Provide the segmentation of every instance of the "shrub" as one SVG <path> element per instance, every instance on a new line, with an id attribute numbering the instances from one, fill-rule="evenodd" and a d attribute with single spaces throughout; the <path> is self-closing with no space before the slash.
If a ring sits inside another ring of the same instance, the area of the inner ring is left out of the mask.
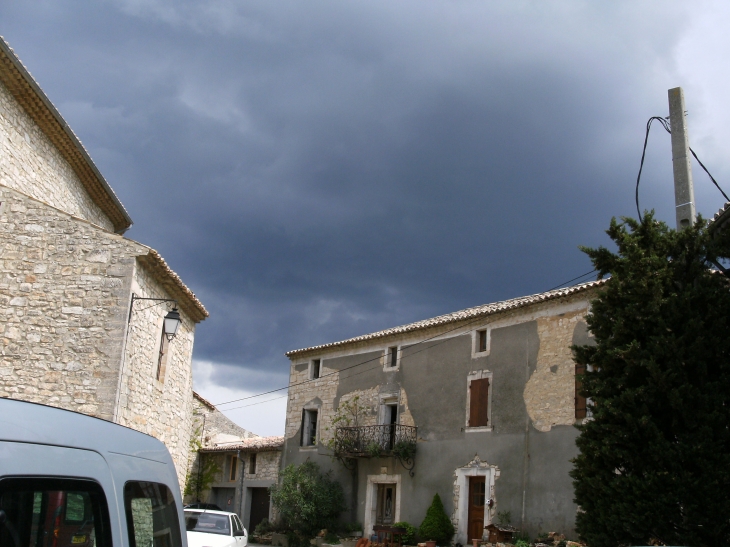
<path id="1" fill-rule="evenodd" d="M 340 544 L 340 541 L 339 537 L 335 534 L 331 532 L 327 532 L 323 539 L 323 543 L 334 545 Z"/>
<path id="2" fill-rule="evenodd" d="M 344 507 L 344 495 L 341 485 L 331 478 L 331 472 L 322 473 L 316 463 L 308 461 L 298 466 L 289 465 L 282 471 L 280 484 L 274 485 L 270 488 L 272 502 L 278 511 L 281 519 L 286 527 L 291 530 L 296 530 L 312 537 L 322 529 L 330 529 L 336 521 Z"/>
<path id="3" fill-rule="evenodd" d="M 413 526 L 407 522 L 398 522 L 394 524 L 393 523 L 393 527 L 400 527 L 406 529 L 406 533 L 402 536 L 402 544 L 407 545 L 415 545 L 416 539 L 417 529 Z"/>
<path id="4" fill-rule="evenodd" d="M 255 527 L 254 534 L 259 535 L 267 534 L 272 531 L 273 527 L 267 518 L 265 518 Z"/>
<path id="5" fill-rule="evenodd" d="M 449 545 L 455 532 L 454 527 L 451 521 L 445 511 L 441 500 L 438 494 L 435 494 L 431 505 L 428 509 L 424 520 L 419 529 L 419 534 L 422 540 L 435 540 L 439 546 Z"/>
<path id="6" fill-rule="evenodd" d="M 350 534 L 354 532 L 361 532 L 363 531 L 363 527 L 361 523 L 360 523 L 354 522 L 356 523 L 345 523 L 342 527 L 342 531 L 346 534 Z"/>

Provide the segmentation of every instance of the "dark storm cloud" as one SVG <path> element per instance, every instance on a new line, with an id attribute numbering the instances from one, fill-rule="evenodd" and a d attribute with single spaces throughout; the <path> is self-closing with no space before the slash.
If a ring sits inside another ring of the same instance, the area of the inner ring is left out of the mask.
<path id="1" fill-rule="evenodd" d="M 160 250 L 212 312 L 196 333 L 195 358 L 227 364 L 212 377 L 219 384 L 261 390 L 286 380 L 285 350 L 323 343 L 491 301 L 542 291 L 591 269 L 577 245 L 605 243 L 604 231 L 612 215 L 633 214 L 633 186 L 646 118 L 666 112 L 666 89 L 673 86 L 671 53 L 681 36 L 683 11 L 664 4 L 501 2 L 305 2 L 127 2 L 84 4 L 84 10 L 72 1 L 0 7 L 1 30 L 79 135 L 131 213 L 136 224 L 128 235 Z M 671 215 L 670 164 L 651 148 L 648 161 L 643 202 Z"/>

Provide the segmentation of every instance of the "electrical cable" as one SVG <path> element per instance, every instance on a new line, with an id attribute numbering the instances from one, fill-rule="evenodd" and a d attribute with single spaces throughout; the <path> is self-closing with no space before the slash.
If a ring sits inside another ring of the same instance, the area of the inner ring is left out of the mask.
<path id="1" fill-rule="evenodd" d="M 659 121 L 666 131 L 671 134 L 669 122 L 666 118 L 653 116 L 647 122 L 645 137 L 639 171 L 638 173 L 635 192 L 635 198 L 638 217 L 641 223 L 643 221 L 642 218 L 639 205 L 639 184 L 645 158 L 645 154 L 647 146 L 648 138 L 652 122 L 655 120 Z M 730 197 L 725 193 L 706 167 L 701 161 L 690 146 L 689 150 L 702 168 L 707 174 L 713 183 L 722 194 L 726 201 L 730 201 Z"/>
<path id="2" fill-rule="evenodd" d="M 310 383 L 335 374 L 339 374 L 343 372 L 366 364 L 375 361 L 379 361 L 383 356 L 376 356 L 376 357 L 357 363 L 336 371 L 323 375 L 316 379 L 309 379 L 265 392 L 221 403 L 215 404 L 216 408 L 229 404 L 258 397 L 277 392 L 294 387 Z M 485 318 L 481 315 L 464 324 L 460 324 L 453 328 L 417 342 L 410 346 L 411 347 L 426 343 L 451 332 L 467 327 L 476 322 L 481 321 Z M 576 280 L 596 272 L 595 269 L 560 284 L 546 292 L 552 291 Z M 381 364 L 355 374 L 349 375 L 348 378 L 359 374 L 380 368 Z M 410 353 L 410 357 L 434 346 L 429 346 L 429 348 Z M 233 410 L 233 407 L 228 409 L 218 409 L 224 411 Z M 436 344 L 442 343 L 449 339 L 444 339 Z M 262 402 L 267 402 L 279 398 L 275 398 Z M 234 407 L 238 409 L 244 407 Z"/>

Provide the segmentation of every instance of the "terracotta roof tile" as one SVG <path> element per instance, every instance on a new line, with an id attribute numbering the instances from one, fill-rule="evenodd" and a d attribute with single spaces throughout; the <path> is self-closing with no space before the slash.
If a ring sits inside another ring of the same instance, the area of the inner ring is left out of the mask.
<path id="1" fill-rule="evenodd" d="M 220 443 L 213 447 L 200 448 L 200 452 L 228 452 L 232 451 L 253 452 L 278 451 L 283 447 L 284 441 L 284 436 L 271 436 L 267 437 L 253 437 L 230 443 Z"/>
<path id="2" fill-rule="evenodd" d="M 523 307 L 542 302 L 572 295 L 602 285 L 606 280 L 601 280 L 583 283 L 569 287 L 479 306 L 404 325 L 336 342 L 290 351 L 285 354 L 291 358 L 305 353 L 344 346 L 360 342 L 384 338 L 389 336 L 407 333 L 429 328 L 467 320 L 479 317 L 484 317 L 498 313 Z"/>
<path id="3" fill-rule="evenodd" d="M 203 320 L 210 315 L 202 303 L 190 289 L 185 284 L 179 276 L 168 266 L 166 262 L 157 251 L 148 247 L 149 251 L 147 255 L 142 255 L 137 258 L 148 267 L 157 278 L 172 297 L 178 301 L 178 305 L 197 323 Z"/>

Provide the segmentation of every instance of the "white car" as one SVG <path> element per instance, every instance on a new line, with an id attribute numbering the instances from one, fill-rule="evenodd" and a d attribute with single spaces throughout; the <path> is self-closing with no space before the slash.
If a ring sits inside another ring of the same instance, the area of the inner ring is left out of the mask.
<path id="1" fill-rule="evenodd" d="M 187 532 L 188 547 L 247 547 L 247 532 L 236 513 L 212 510 L 198 509 L 185 509 L 184 511 L 186 534 Z"/>

